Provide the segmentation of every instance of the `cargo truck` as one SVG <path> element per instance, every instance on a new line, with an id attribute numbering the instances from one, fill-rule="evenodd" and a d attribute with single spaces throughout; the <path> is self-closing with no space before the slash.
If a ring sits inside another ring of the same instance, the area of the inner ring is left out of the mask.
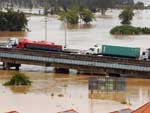
<path id="1" fill-rule="evenodd" d="M 132 47 L 116 46 L 112 45 L 95 45 L 95 46 L 89 49 L 86 53 L 86 54 L 97 55 L 109 56 L 120 57 L 129 58 L 133 58 L 137 59 L 136 58 L 140 59 L 140 58 L 142 59 L 146 59 L 150 58 L 150 50 L 148 51 L 149 50 L 142 51 L 140 48 Z"/>

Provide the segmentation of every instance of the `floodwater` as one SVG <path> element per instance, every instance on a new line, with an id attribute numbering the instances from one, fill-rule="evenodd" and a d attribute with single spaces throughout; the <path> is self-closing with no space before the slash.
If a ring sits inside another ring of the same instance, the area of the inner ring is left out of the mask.
<path id="1" fill-rule="evenodd" d="M 82 75 L 76 75 L 74 71 L 69 74 L 57 74 L 52 72 L 53 68 L 46 68 L 38 66 L 34 66 L 22 65 L 21 69 L 20 71 L 24 72 L 33 81 L 32 86 L 22 87 L 6 87 L 2 85 L 6 80 L 9 80 L 12 71 L 4 71 L 0 70 L 0 113 L 3 113 L 7 111 L 16 110 L 21 113 L 54 113 L 68 109 L 72 108 L 76 109 L 80 113 L 108 113 L 108 112 L 126 108 L 136 109 L 138 107 L 142 105 L 150 100 L 150 90 L 149 86 L 150 84 L 150 80 L 144 79 L 138 79 L 134 78 L 130 79 L 126 79 L 126 89 L 122 92 L 101 92 L 97 95 L 91 99 L 89 98 L 88 81 L 88 76 Z M 85 26 L 81 24 L 78 26 L 68 26 L 67 33 L 67 47 L 77 49 L 87 49 L 92 46 L 96 44 L 107 44 L 118 45 L 131 46 L 145 48 L 149 48 L 150 39 L 150 35 L 126 36 L 113 36 L 109 34 L 110 29 L 115 26 L 120 24 L 120 20 L 118 19 L 118 15 L 120 11 L 114 10 L 109 10 L 106 16 L 101 16 L 98 14 L 96 14 L 97 19 L 90 25 Z M 33 16 L 28 18 L 29 22 L 28 27 L 30 30 L 30 32 L 21 33 L 13 32 L 15 33 L 5 32 L 0 32 L 0 41 L 5 41 L 11 37 L 16 37 L 21 38 L 25 37 L 32 40 L 45 40 L 45 17 L 39 16 Z M 64 45 L 65 35 L 64 24 L 54 17 L 49 17 L 47 25 L 47 40 L 60 44 Z M 149 23 L 150 15 L 150 10 L 144 10 L 142 11 L 135 11 L 135 15 L 132 24 L 138 26 L 146 27 L 150 27 L 150 21 Z M 43 72 L 47 69 L 48 73 Z M 127 104 L 120 104 L 125 103 Z"/>
<path id="2" fill-rule="evenodd" d="M 0 104 L 1 108 L 0 109 L 0 113 L 4 113 L 4 112 L 12 110 L 16 110 L 21 113 L 54 113 L 68 109 L 73 108 L 79 112 L 80 113 L 108 113 L 108 112 L 117 110 L 127 108 L 135 109 L 141 105 L 149 101 L 150 97 L 150 80 L 138 79 L 126 79 L 126 81 L 125 90 L 120 92 L 106 92 L 104 96 L 104 92 L 99 92 L 99 98 L 97 98 L 93 97 L 91 100 L 88 96 L 90 92 L 88 89 L 88 81 L 89 77 L 84 75 L 79 75 L 77 76 L 73 74 L 68 75 L 62 74 L 46 73 L 38 72 L 25 72 L 25 74 L 29 76 L 32 81 L 33 82 L 31 86 L 20 87 L 7 87 L 2 85 L 4 82 L 10 78 L 11 72 L 5 71 L 0 71 L 1 74 L 0 79 L 0 101 L 1 99 Z M 126 102 L 126 104 L 121 104 L 122 102 Z"/>

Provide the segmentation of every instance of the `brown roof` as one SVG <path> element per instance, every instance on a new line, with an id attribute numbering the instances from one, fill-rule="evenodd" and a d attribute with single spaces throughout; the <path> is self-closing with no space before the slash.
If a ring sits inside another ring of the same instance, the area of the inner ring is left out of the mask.
<path id="1" fill-rule="evenodd" d="M 133 113 L 150 113 L 150 102 L 149 102 L 145 104 L 132 112 Z"/>
<path id="2" fill-rule="evenodd" d="M 70 110 L 61 111 L 63 112 L 57 112 L 60 113 L 79 113 L 73 109 L 68 109 Z"/>
<path id="3" fill-rule="evenodd" d="M 120 113 L 117 111 L 113 111 L 115 112 L 109 112 L 112 113 Z"/>
<path id="4" fill-rule="evenodd" d="M 5 112 L 8 113 L 20 113 L 16 111 L 8 111 L 10 112 Z"/>

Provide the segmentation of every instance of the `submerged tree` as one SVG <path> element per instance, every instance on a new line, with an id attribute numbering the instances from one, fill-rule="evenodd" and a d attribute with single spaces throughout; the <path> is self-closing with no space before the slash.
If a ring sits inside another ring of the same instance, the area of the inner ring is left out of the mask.
<path id="1" fill-rule="evenodd" d="M 80 16 L 81 20 L 82 20 L 87 24 L 94 20 L 95 18 L 94 14 L 89 10 L 89 9 L 85 8 L 80 12 Z"/>
<path id="2" fill-rule="evenodd" d="M 10 9 L 7 9 L 7 12 L 4 12 L 0 11 L 0 31 L 21 31 L 26 29 L 27 23 L 28 21 L 24 13 L 22 12 L 17 11 L 17 12 L 14 11 Z"/>
<path id="3" fill-rule="evenodd" d="M 134 6 L 135 9 L 141 9 L 139 10 L 144 9 L 144 3 L 142 2 L 137 2 Z"/>
<path id="4" fill-rule="evenodd" d="M 122 21 L 120 22 L 123 24 L 131 24 L 131 20 L 132 20 L 134 15 L 133 10 L 134 9 L 129 8 L 125 8 L 121 13 L 119 16 L 119 17 Z"/>
<path id="5" fill-rule="evenodd" d="M 86 8 L 73 7 L 69 9 L 66 10 L 68 11 L 63 10 L 60 14 L 60 20 L 64 20 L 62 21 L 66 20 L 69 24 L 78 24 L 80 18 L 82 20 L 87 24 L 94 20 L 95 18 L 94 14 L 88 9 Z"/>
<path id="6" fill-rule="evenodd" d="M 79 19 L 79 12 L 78 8 L 73 7 L 69 9 L 68 8 L 65 12 L 65 10 L 61 11 L 60 15 L 59 13 L 60 19 L 60 20 L 65 21 L 66 21 L 70 24 L 77 24 Z"/>
<path id="7" fill-rule="evenodd" d="M 16 72 L 14 73 L 13 74 L 13 75 L 11 79 L 3 85 L 7 85 L 5 86 L 13 85 L 31 85 L 31 82 L 28 77 L 25 76 L 25 74 L 17 72 Z"/>

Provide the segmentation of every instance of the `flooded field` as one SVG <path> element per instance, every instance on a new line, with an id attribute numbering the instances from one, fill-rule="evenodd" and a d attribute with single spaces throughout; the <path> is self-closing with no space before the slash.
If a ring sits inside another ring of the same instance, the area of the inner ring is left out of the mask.
<path id="1" fill-rule="evenodd" d="M 7 111 L 16 110 L 20 113 L 54 113 L 68 109 L 73 108 L 80 113 L 108 113 L 108 112 L 126 108 L 136 109 L 138 107 L 142 105 L 150 100 L 150 80 L 145 79 L 127 78 L 126 81 L 125 90 L 121 92 L 100 92 L 96 94 L 94 98 L 89 98 L 88 82 L 89 78 L 87 75 L 76 75 L 74 71 L 69 74 L 57 74 L 52 72 L 53 68 L 47 68 L 48 73 L 45 73 L 45 67 L 35 66 L 22 65 L 21 69 L 20 71 L 24 72 L 33 81 L 32 86 L 22 87 L 6 87 L 2 85 L 5 81 L 9 79 L 11 75 L 11 71 L 4 71 L 0 70 L 0 113 L 3 113 Z M 87 49 L 96 44 L 105 44 L 120 45 L 138 47 L 145 48 L 149 48 L 150 39 L 150 35 L 128 36 L 113 36 L 109 34 L 110 29 L 115 26 L 120 24 L 120 20 L 118 19 L 118 15 L 121 11 L 114 10 L 110 10 L 107 12 L 107 16 L 103 16 L 103 17 L 96 13 L 97 18 L 95 22 L 90 25 L 86 26 L 81 24 L 77 26 L 69 26 L 67 30 L 67 47 L 77 49 Z M 15 33 L 5 32 L 0 32 L 0 41 L 5 41 L 11 37 L 26 38 L 33 40 L 45 40 L 45 17 L 39 16 L 33 16 L 28 18 L 29 21 L 28 26 L 30 32 L 21 33 L 13 32 Z M 64 45 L 64 27 L 63 23 L 56 18 L 48 18 L 48 32 L 48 36 L 47 40 L 60 44 Z M 141 11 L 135 11 L 135 16 L 132 22 L 133 25 L 150 27 L 150 21 L 149 23 L 150 15 L 150 10 L 145 10 Z M 125 102 L 127 104 L 121 104 Z"/>

